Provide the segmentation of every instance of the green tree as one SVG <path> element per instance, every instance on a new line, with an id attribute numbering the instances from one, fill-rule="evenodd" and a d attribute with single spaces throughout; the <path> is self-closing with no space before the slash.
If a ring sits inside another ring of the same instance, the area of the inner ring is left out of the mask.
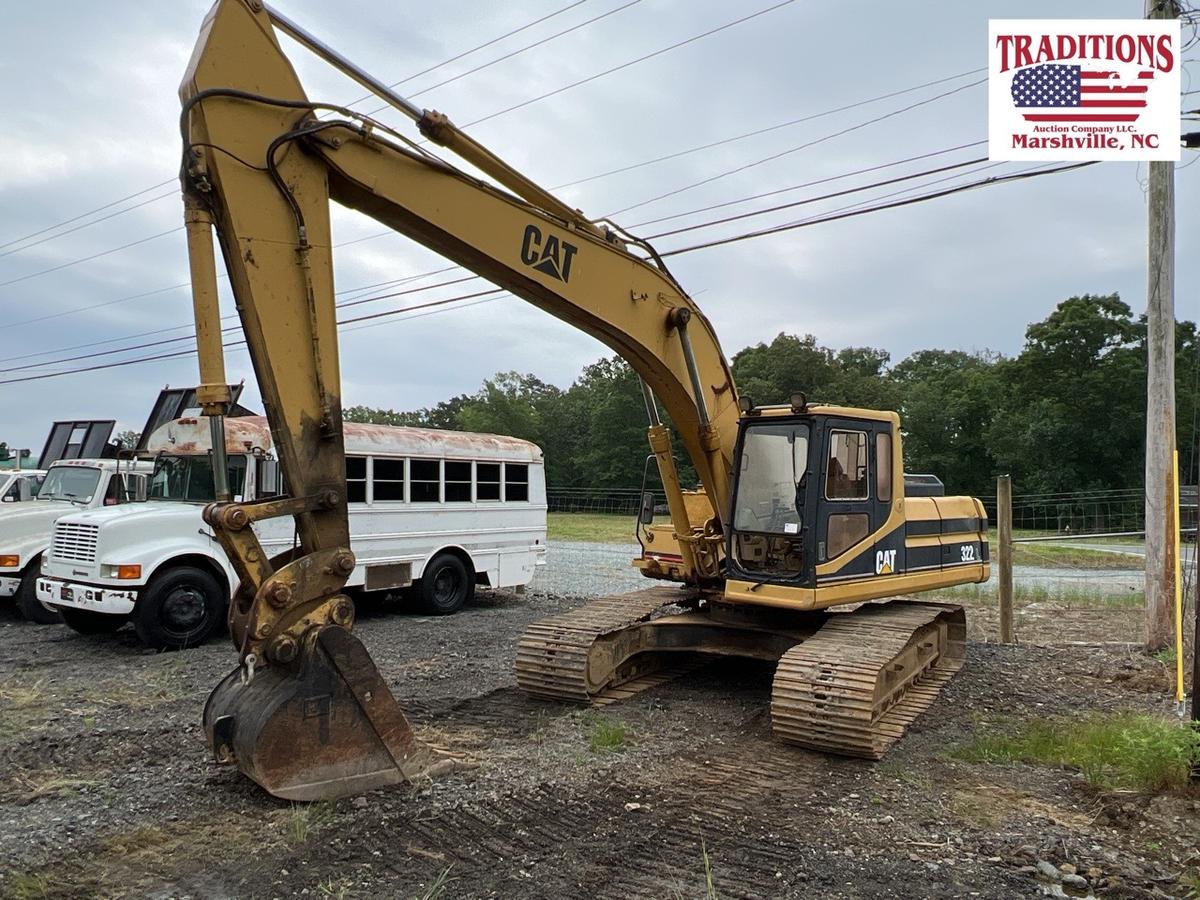
<path id="1" fill-rule="evenodd" d="M 1019 492 L 1047 492 L 1126 487 L 1142 484 L 1146 369 L 1143 325 L 1134 320 L 1130 308 L 1115 295 L 1082 295 L 1063 301 L 1044 321 L 1029 325 L 1021 355 L 996 367 L 1000 382 L 995 416 L 985 435 L 999 469 L 1011 473 Z"/>
<path id="2" fill-rule="evenodd" d="M 899 402 L 896 408 L 901 417 L 906 471 L 936 474 L 946 485 L 948 492 L 984 495 L 994 492 L 995 463 L 985 438 L 985 432 L 992 420 L 997 383 L 996 358 L 982 354 L 968 354 L 962 351 L 922 350 L 911 355 L 891 369 L 891 386 Z"/>

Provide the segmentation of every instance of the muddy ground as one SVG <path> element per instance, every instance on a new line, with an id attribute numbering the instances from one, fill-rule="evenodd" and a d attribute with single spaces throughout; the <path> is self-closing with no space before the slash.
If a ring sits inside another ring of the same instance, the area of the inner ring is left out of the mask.
<path id="1" fill-rule="evenodd" d="M 1069 865 L 1101 897 L 1187 896 L 1196 874 L 1200 800 L 1095 792 L 1072 771 L 961 762 L 951 752 L 1000 719 L 1115 709 L 1170 711 L 1162 665 L 1116 642 L 1138 639 L 1137 610 L 1025 609 L 1017 625 L 1047 645 L 1006 647 L 974 640 L 964 670 L 881 764 L 825 757 L 772 742 L 767 709 L 771 671 L 760 665 L 721 661 L 599 712 L 528 699 L 516 689 L 511 665 L 517 637 L 527 623 L 582 602 L 545 595 L 484 597 L 450 620 L 395 613 L 365 617 L 357 630 L 423 737 L 468 759 L 474 766 L 427 783 L 327 804 L 296 806 L 273 799 L 231 769 L 208 760 L 198 722 L 206 694 L 235 658 L 225 638 L 180 654 L 147 654 L 131 633 L 86 639 L 60 626 L 31 626 L 0 612 L 0 897 L 496 897 L 681 898 L 720 897 L 998 897 L 1061 895 L 1062 886 L 1039 869 Z M 970 613 L 976 639 L 991 631 L 994 615 L 986 606 Z M 594 749 L 593 743 L 617 735 L 616 750 Z"/>

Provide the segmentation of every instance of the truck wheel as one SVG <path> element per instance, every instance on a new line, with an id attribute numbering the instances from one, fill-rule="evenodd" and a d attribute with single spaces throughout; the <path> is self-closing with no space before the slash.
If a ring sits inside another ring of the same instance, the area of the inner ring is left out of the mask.
<path id="1" fill-rule="evenodd" d="M 127 620 L 124 616 L 114 615 L 72 608 L 65 608 L 60 610 L 62 619 L 66 625 L 79 634 L 88 635 L 108 634 L 116 631 L 124 625 Z"/>
<path id="2" fill-rule="evenodd" d="M 138 600 L 132 617 L 138 636 L 147 646 L 157 649 L 180 649 L 201 644 L 224 622 L 228 600 L 227 593 L 213 575 L 196 567 L 180 566 L 156 574 Z"/>
<path id="3" fill-rule="evenodd" d="M 420 606 L 425 612 L 437 615 L 448 615 L 459 611 L 474 595 L 474 582 L 472 574 L 458 557 L 449 553 L 438 554 L 426 567 L 420 580 L 419 595 Z"/>
<path id="4" fill-rule="evenodd" d="M 61 622 L 62 618 L 57 612 L 46 607 L 38 600 L 36 592 L 37 571 L 35 567 L 31 566 L 22 575 L 20 586 L 15 597 L 16 605 L 19 612 L 27 621 L 38 624 L 52 624 Z"/>

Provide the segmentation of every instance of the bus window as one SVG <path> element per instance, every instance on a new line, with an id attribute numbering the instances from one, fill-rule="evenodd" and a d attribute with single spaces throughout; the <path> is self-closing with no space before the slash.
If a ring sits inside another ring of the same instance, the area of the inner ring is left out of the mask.
<path id="1" fill-rule="evenodd" d="M 410 459 L 409 463 L 410 469 L 410 498 L 412 502 L 440 502 L 440 464 L 439 460 L 417 459 Z"/>
<path id="2" fill-rule="evenodd" d="M 472 498 L 472 466 L 471 462 L 453 461 L 445 461 L 445 502 L 471 502 Z"/>
<path id="3" fill-rule="evenodd" d="M 476 467 L 476 499 L 480 501 L 499 501 L 501 497 L 500 483 L 501 479 L 500 463 L 477 462 Z"/>
<path id="4" fill-rule="evenodd" d="M 529 485 L 528 464 L 520 463 L 505 463 L 504 467 L 505 477 L 505 500 L 509 502 L 518 501 L 529 501 Z"/>
<path id="5" fill-rule="evenodd" d="M 365 457 L 356 457 L 349 456 L 345 457 L 346 469 L 347 491 L 347 502 L 356 503 L 366 502 L 366 469 L 367 461 Z"/>
<path id="6" fill-rule="evenodd" d="M 403 501 L 405 497 L 405 461 L 401 459 L 384 459 L 376 457 L 373 461 L 373 501 Z"/>

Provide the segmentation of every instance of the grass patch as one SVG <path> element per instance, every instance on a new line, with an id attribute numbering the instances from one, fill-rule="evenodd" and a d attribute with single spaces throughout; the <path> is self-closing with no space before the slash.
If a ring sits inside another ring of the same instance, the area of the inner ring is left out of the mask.
<path id="1" fill-rule="evenodd" d="M 588 735 L 589 745 L 593 753 L 621 752 L 624 748 L 629 737 L 629 732 L 625 723 L 613 720 L 599 713 L 590 712 L 585 714 L 584 721 L 588 728 Z"/>
<path id="2" fill-rule="evenodd" d="M 954 751 L 953 756 L 970 762 L 999 763 L 1024 762 L 1079 770 L 1092 786 L 1104 789 L 1127 789 L 1156 792 L 1180 789 L 1188 785 L 1191 761 L 1200 755 L 1200 732 L 1164 719 L 1142 714 L 1123 713 L 1072 718 L 1040 719 L 1022 723 L 1001 733 L 979 735 L 971 744 Z"/>
<path id="3" fill-rule="evenodd" d="M 1144 591 L 1097 585 L 1087 590 L 1074 587 L 1031 585 L 1015 580 L 1013 590 L 1014 605 L 1049 604 L 1065 608 L 1141 608 L 1146 604 Z M 971 584 L 942 589 L 937 592 L 940 597 L 983 605 L 992 606 L 998 605 L 998 584 L 994 573 L 992 580 L 984 584 Z"/>
<path id="4" fill-rule="evenodd" d="M 703 837 L 701 843 L 705 875 L 706 893 L 706 900 L 719 900 L 719 896 L 715 887 L 711 859 L 708 853 Z"/>
<path id="5" fill-rule="evenodd" d="M 311 803 L 301 804 L 293 803 L 288 814 L 286 831 L 287 839 L 290 844 L 300 844 L 305 842 L 313 832 L 329 822 L 332 817 L 333 811 L 331 804 L 325 800 Z"/>
<path id="6" fill-rule="evenodd" d="M 411 900 L 438 900 L 444 895 L 451 880 L 449 874 L 453 865 L 449 865 L 440 872 L 437 878 L 426 890 L 419 898 L 414 896 Z"/>
<path id="7" fill-rule="evenodd" d="M 556 512 L 547 514 L 548 541 L 583 541 L 628 544 L 635 543 L 635 517 L 631 515 L 624 515 L 589 513 Z"/>
<path id="8" fill-rule="evenodd" d="M 56 883 L 46 875 L 39 873 L 16 872 L 9 875 L 2 887 L 2 896 L 7 900 L 41 900 L 49 897 Z"/>
<path id="9" fill-rule="evenodd" d="M 1015 543 L 1013 549 L 1013 565 L 1018 566 L 1028 566 L 1054 568 L 1063 567 L 1096 570 L 1141 571 L 1146 563 L 1144 557 L 1130 553 L 1086 549 L 1073 546 L 1058 546 L 1048 542 L 1031 544 L 1025 543 Z M 992 561 L 998 560 L 998 548 L 992 545 Z"/>

